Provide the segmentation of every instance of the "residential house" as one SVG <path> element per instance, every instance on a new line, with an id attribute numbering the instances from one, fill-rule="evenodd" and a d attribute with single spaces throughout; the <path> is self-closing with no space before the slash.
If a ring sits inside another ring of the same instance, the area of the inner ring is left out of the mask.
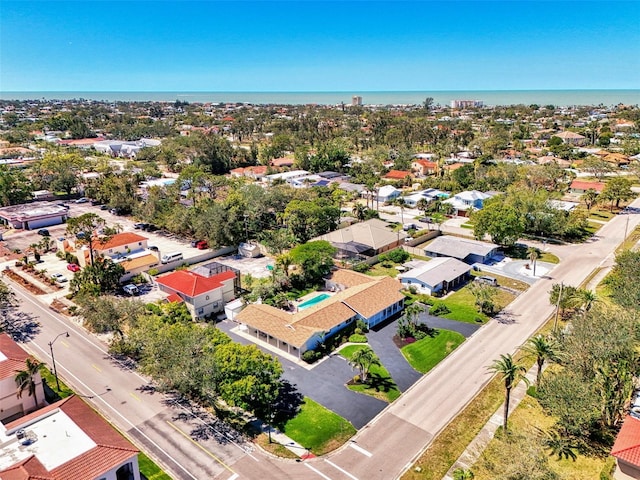
<path id="1" fill-rule="evenodd" d="M 418 292 L 430 295 L 441 293 L 445 293 L 458 286 L 466 283 L 471 277 L 470 273 L 472 269 L 470 265 L 451 257 L 441 257 L 435 258 L 430 261 L 422 261 L 414 268 L 397 276 L 400 282 L 407 287 L 411 286 L 415 286 Z"/>
<path id="2" fill-rule="evenodd" d="M 453 215 L 465 217 L 469 215 L 474 210 L 478 210 L 482 209 L 485 200 L 492 197 L 493 195 L 475 190 L 470 191 L 465 191 L 455 194 L 454 196 L 443 201 L 443 203 L 451 205 L 453 210 Z"/>
<path id="3" fill-rule="evenodd" d="M 274 159 L 270 161 L 270 165 L 274 167 L 291 167 L 293 166 L 295 162 L 294 158 L 290 157 L 284 157 L 280 158 Z"/>
<path id="4" fill-rule="evenodd" d="M 389 181 L 403 181 L 408 178 L 412 179 L 416 176 L 410 171 L 394 170 L 392 169 L 386 174 L 381 178 Z"/>
<path id="5" fill-rule="evenodd" d="M 0 425 L 0 444 L 2 448 L 0 458 L 0 478 L 8 480 L 29 480 L 33 479 L 50 480 L 85 480 L 140 480 L 138 457 L 139 451 L 102 417 L 77 396 L 71 396 L 33 412 L 26 416 L 5 425 Z"/>
<path id="6" fill-rule="evenodd" d="M 391 185 L 384 185 L 377 190 L 376 201 L 384 203 L 391 202 L 397 198 L 401 195 L 401 190 L 396 188 Z"/>
<path id="7" fill-rule="evenodd" d="M 376 219 L 371 219 L 366 221 L 353 224 L 349 226 L 320 236 L 312 240 L 326 240 L 339 250 L 336 258 L 360 258 L 373 256 L 392 249 L 402 244 L 406 236 L 405 232 L 398 231 L 396 232 L 392 231 L 389 224 L 382 220 Z"/>
<path id="8" fill-rule="evenodd" d="M 421 200 L 425 200 L 427 203 L 431 203 L 433 201 L 438 198 L 448 198 L 449 194 L 433 188 L 429 188 L 424 190 L 418 191 L 404 197 L 405 205 L 412 208 L 416 207 Z"/>
<path id="9" fill-rule="evenodd" d="M 17 372 L 21 371 L 26 369 L 26 360 L 32 357 L 15 342 L 10 336 L 5 333 L 0 333 L 0 421 L 5 421 L 12 418 L 23 415 L 44 405 L 45 401 L 44 390 L 41 377 L 39 372 L 34 375 L 33 380 L 35 387 L 35 395 L 29 395 L 28 391 L 24 391 L 19 399 L 17 395 L 17 387 L 15 379 Z"/>
<path id="10" fill-rule="evenodd" d="M 606 184 L 602 182 L 593 182 L 578 180 L 573 180 L 570 186 L 571 193 L 581 194 L 586 192 L 588 190 L 592 189 L 601 194 Z"/>
<path id="11" fill-rule="evenodd" d="M 310 175 L 310 172 L 303 170 L 296 170 L 292 171 L 273 174 L 264 176 L 262 180 L 270 184 L 276 181 L 281 180 L 289 184 L 294 180 L 300 178 Z"/>
<path id="12" fill-rule="evenodd" d="M 586 141 L 586 137 L 577 133 L 569 131 L 563 131 L 552 135 L 561 139 L 562 139 L 563 143 L 575 146 L 581 146 L 585 145 Z"/>
<path id="13" fill-rule="evenodd" d="M 423 159 L 417 159 L 412 161 L 411 166 L 412 171 L 416 172 L 420 176 L 425 176 L 432 175 L 436 173 L 438 169 L 438 164 L 435 162 Z"/>
<path id="14" fill-rule="evenodd" d="M 468 264 L 479 263 L 483 264 L 487 262 L 498 253 L 498 246 L 494 244 L 470 239 L 444 235 L 437 237 L 424 248 L 425 255 L 432 257 L 451 257 L 462 261 Z"/>
<path id="15" fill-rule="evenodd" d="M 611 450 L 611 455 L 616 458 L 616 469 L 613 475 L 614 480 L 623 480 L 640 479 L 640 420 L 633 415 L 628 415 L 625 419 L 619 431 L 614 444 Z"/>
<path id="16" fill-rule="evenodd" d="M 34 230 L 49 226 L 61 224 L 65 222 L 69 217 L 67 208 L 63 206 L 50 202 L 41 201 L 25 204 L 6 206 L 0 208 L 0 223 L 6 225 L 11 228 L 17 229 Z"/>
<path id="17" fill-rule="evenodd" d="M 194 318 L 200 318 L 223 311 L 225 304 L 236 297 L 235 284 L 237 273 L 230 269 L 210 276 L 206 276 L 194 271 L 178 270 L 156 279 L 160 291 L 168 294 L 167 300 L 171 302 L 184 302 L 190 312 Z"/>
<path id="18" fill-rule="evenodd" d="M 268 305 L 260 304 L 251 304 L 235 316 L 235 320 L 243 325 L 244 330 L 254 337 L 299 358 L 305 351 L 314 349 L 327 338 L 336 334 L 357 320 L 362 320 L 371 328 L 399 313 L 404 307 L 404 295 L 400 294 L 401 284 L 391 277 L 372 277 L 351 271 L 347 273 L 339 269 L 329 277 L 329 283 L 333 282 L 335 293 L 327 294 L 327 298 L 307 308 L 290 313 Z"/>

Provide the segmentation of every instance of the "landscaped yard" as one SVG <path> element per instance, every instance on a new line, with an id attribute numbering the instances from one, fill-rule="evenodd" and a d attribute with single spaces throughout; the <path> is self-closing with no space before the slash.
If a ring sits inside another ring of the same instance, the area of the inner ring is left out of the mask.
<path id="1" fill-rule="evenodd" d="M 151 460 L 142 452 L 138 454 L 138 459 L 140 472 L 144 475 L 147 480 L 169 480 L 172 478 L 165 473 Z"/>
<path id="2" fill-rule="evenodd" d="M 343 444 L 356 433 L 356 429 L 348 421 L 309 398 L 305 397 L 300 411 L 296 417 L 288 421 L 282 431 L 293 440 L 308 449 L 316 455 L 323 455 L 337 448 Z"/>
<path id="3" fill-rule="evenodd" d="M 384 366 L 372 365 L 369 371 L 369 378 L 367 384 L 361 384 L 347 385 L 350 390 L 370 395 L 390 403 L 399 397 L 401 392 L 398 389 L 395 383 Z M 350 345 L 343 348 L 338 352 L 349 361 L 356 351 L 365 348 L 369 348 L 368 345 Z"/>
<path id="4" fill-rule="evenodd" d="M 466 339 L 462 334 L 448 330 L 437 330 L 436 336 L 432 337 L 428 336 L 402 348 L 401 351 L 411 366 L 418 371 L 422 373 L 427 373 L 461 344 Z"/>
<path id="5" fill-rule="evenodd" d="M 612 212 L 610 212 L 607 208 L 606 210 L 602 209 L 592 209 L 589 213 L 589 219 L 597 220 L 602 221 L 607 221 L 614 217 L 616 214 Z"/>
<path id="6" fill-rule="evenodd" d="M 443 303 L 449 308 L 450 312 L 441 316 L 447 318 L 468 323 L 485 323 L 490 318 L 478 311 L 475 305 L 475 299 L 467 285 L 461 289 L 449 295 L 446 299 L 437 301 L 437 303 Z M 497 289 L 497 293 L 493 300 L 496 307 L 496 311 L 502 310 L 506 306 L 516 297 L 512 294 L 502 289 Z"/>

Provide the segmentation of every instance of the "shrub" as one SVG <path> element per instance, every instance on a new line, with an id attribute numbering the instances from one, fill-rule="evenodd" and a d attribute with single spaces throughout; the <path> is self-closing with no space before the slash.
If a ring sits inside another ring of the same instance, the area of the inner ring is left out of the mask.
<path id="1" fill-rule="evenodd" d="M 417 287 L 414 285 L 410 285 L 408 288 L 409 292 L 413 295 L 415 295 L 417 292 Z"/>
<path id="2" fill-rule="evenodd" d="M 429 314 L 437 316 L 444 315 L 450 313 L 450 309 L 444 304 L 442 303 L 437 303 L 439 304 L 436 304 L 429 310 Z"/>
<path id="3" fill-rule="evenodd" d="M 155 276 L 159 274 L 159 270 L 156 268 L 151 268 L 150 270 L 149 268 L 148 274 L 151 276 Z"/>
<path id="4" fill-rule="evenodd" d="M 362 334 L 363 333 L 368 333 L 369 329 L 367 325 L 363 320 L 359 319 L 356 322 L 356 328 L 360 330 Z"/>
<path id="5" fill-rule="evenodd" d="M 349 338 L 349 342 L 356 343 L 367 343 L 367 338 L 365 335 L 354 333 Z"/>
<path id="6" fill-rule="evenodd" d="M 389 252 L 387 255 L 389 259 L 390 260 L 396 263 L 402 263 L 409 259 L 410 257 L 409 253 L 402 249 L 397 249 Z"/>
<path id="7" fill-rule="evenodd" d="M 321 357 L 322 355 L 321 353 L 314 350 L 306 350 L 302 355 L 302 360 L 310 364 L 313 363 Z"/>
<path id="8" fill-rule="evenodd" d="M 371 266 L 364 262 L 362 262 L 353 266 L 352 269 L 357 272 L 362 273 L 363 273 L 369 270 Z"/>

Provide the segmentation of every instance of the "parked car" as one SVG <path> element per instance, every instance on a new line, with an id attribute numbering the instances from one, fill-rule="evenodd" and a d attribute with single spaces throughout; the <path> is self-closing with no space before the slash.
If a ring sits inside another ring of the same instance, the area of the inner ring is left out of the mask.
<path id="1" fill-rule="evenodd" d="M 50 236 L 50 232 L 46 229 L 41 229 L 37 231 L 38 234 L 42 236 Z"/>
<path id="2" fill-rule="evenodd" d="M 93 199 L 93 200 L 90 201 L 90 202 L 92 206 L 96 206 L 101 204 L 102 203 L 98 200 Z"/>
<path id="3" fill-rule="evenodd" d="M 146 227 L 142 229 L 145 231 L 153 232 L 159 230 L 159 227 L 153 224 L 146 224 Z"/>
<path id="4" fill-rule="evenodd" d="M 63 275 L 59 273 L 56 273 L 51 275 L 51 278 L 55 280 L 55 281 L 59 283 L 63 283 L 68 281 L 66 277 Z"/>
<path id="5" fill-rule="evenodd" d="M 72 272 L 76 272 L 80 270 L 80 266 L 76 264 L 72 263 L 67 265 L 67 269 Z"/>
<path id="6" fill-rule="evenodd" d="M 149 245 L 148 248 L 149 250 L 158 252 L 159 250 L 159 248 L 158 247 L 153 245 Z"/>
<path id="7" fill-rule="evenodd" d="M 498 282 L 496 278 L 488 276 L 479 276 L 474 279 L 477 283 L 482 283 L 493 286 L 497 286 Z"/>
<path id="8" fill-rule="evenodd" d="M 101 204 L 100 209 L 104 211 L 109 209 L 109 206 L 107 205 L 102 205 Z"/>
<path id="9" fill-rule="evenodd" d="M 87 203 L 89 201 L 86 197 L 82 197 L 74 201 L 76 202 L 74 203 L 78 204 Z"/>
<path id="10" fill-rule="evenodd" d="M 139 294 L 140 292 L 138 288 L 135 284 L 128 284 L 123 287 L 123 291 L 127 294 L 131 296 L 135 296 Z"/>
<path id="11" fill-rule="evenodd" d="M 138 223 L 134 224 L 134 229 L 140 229 L 145 230 L 148 226 L 150 224 L 144 223 Z"/>
<path id="12" fill-rule="evenodd" d="M 208 244 L 207 242 L 203 240 L 196 243 L 196 248 L 200 250 L 203 250 L 208 248 Z"/>

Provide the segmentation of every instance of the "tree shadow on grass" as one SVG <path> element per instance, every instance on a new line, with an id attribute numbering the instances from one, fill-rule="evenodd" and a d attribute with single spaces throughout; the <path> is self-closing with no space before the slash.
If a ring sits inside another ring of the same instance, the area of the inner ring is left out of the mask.
<path id="1" fill-rule="evenodd" d="M 370 388 L 375 389 L 376 392 L 384 392 L 386 393 L 397 387 L 390 377 L 383 377 L 377 373 L 370 373 L 368 378 L 366 384 Z"/>
<path id="2" fill-rule="evenodd" d="M 24 343 L 31 341 L 40 331 L 40 324 L 35 317 L 27 313 L 18 311 L 16 307 L 11 307 L 0 310 L 0 330 L 6 332 L 15 342 Z"/>
<path id="3" fill-rule="evenodd" d="M 297 387 L 286 380 L 282 380 L 278 396 L 276 400 L 272 406 L 273 424 L 279 428 L 283 428 L 286 422 L 298 415 L 305 397 L 297 390 Z"/>

